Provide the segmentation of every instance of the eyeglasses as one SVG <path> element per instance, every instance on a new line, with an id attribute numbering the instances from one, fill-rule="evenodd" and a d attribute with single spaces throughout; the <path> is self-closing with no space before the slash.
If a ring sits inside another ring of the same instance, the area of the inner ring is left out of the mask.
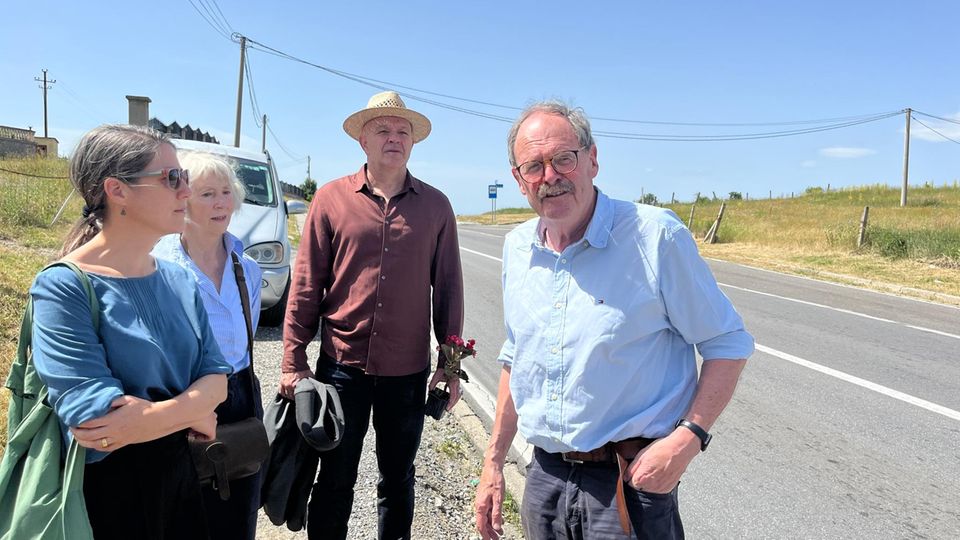
<path id="1" fill-rule="evenodd" d="M 531 184 L 537 183 L 542 181 L 544 177 L 546 164 L 549 163 L 556 173 L 561 174 L 565 174 L 575 171 L 578 165 L 578 152 L 587 148 L 582 146 L 580 149 L 563 151 L 556 154 L 547 160 L 536 160 L 525 162 L 515 168 L 522 180 Z"/>
<path id="2" fill-rule="evenodd" d="M 182 182 L 183 185 L 189 185 L 189 175 L 188 170 L 176 168 L 165 168 L 157 171 L 146 171 L 132 175 L 128 175 L 124 178 L 142 178 L 158 176 L 164 178 L 168 187 L 173 190 L 179 190 Z"/>

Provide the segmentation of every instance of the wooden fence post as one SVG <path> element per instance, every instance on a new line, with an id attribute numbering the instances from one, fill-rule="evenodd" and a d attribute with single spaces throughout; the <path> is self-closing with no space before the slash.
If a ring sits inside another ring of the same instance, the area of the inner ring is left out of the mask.
<path id="1" fill-rule="evenodd" d="M 860 222 L 859 232 L 857 244 L 857 248 L 860 249 L 865 242 L 866 238 L 866 231 L 867 227 L 869 210 L 869 206 L 865 206 L 862 215 Z"/>
<path id="2" fill-rule="evenodd" d="M 693 221 L 696 205 L 695 201 L 691 206 L 690 215 L 688 221 L 688 228 L 691 232 L 692 234 L 693 230 Z"/>
<path id="3" fill-rule="evenodd" d="M 725 207 L 725 201 L 721 205 L 717 218 L 711 227 L 704 239 L 704 243 L 712 244 L 716 243 L 719 227 L 724 213 Z"/>

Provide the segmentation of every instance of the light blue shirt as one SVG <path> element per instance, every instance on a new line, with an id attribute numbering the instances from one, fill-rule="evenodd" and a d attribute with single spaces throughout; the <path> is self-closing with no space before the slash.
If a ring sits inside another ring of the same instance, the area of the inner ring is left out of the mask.
<path id="1" fill-rule="evenodd" d="M 228 256 L 222 271 L 220 291 L 218 291 L 214 283 L 194 262 L 181 244 L 179 234 L 164 236 L 154 248 L 152 253 L 155 257 L 171 261 L 188 270 L 197 283 L 203 304 L 206 309 L 211 329 L 223 355 L 237 373 L 249 365 L 246 328 L 239 291 L 233 268 L 232 258 Z M 256 262 L 248 256 L 244 255 L 242 242 L 232 234 L 225 232 L 223 240 L 228 253 L 232 251 L 239 255 L 244 274 L 251 305 L 251 323 L 254 334 L 258 325 L 261 303 L 260 296 L 262 272 Z"/>
<path id="2" fill-rule="evenodd" d="M 511 367 L 510 389 L 519 418 L 518 429 L 529 442 L 549 452 L 589 451 L 609 442 L 639 436 L 654 438 L 668 435 L 692 402 L 698 378 L 694 345 L 704 359 L 746 359 L 754 350 L 753 338 L 744 329 L 742 319 L 721 291 L 684 224 L 669 210 L 610 199 L 598 190 L 596 208 L 583 239 L 557 253 L 543 244 L 539 218 L 523 223 L 506 236 L 503 255 L 503 301 L 507 337 L 498 360 Z"/>

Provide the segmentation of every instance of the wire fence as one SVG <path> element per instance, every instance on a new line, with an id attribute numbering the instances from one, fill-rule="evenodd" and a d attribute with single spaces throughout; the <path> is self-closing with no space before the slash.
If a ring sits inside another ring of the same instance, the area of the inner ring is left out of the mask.
<path id="1" fill-rule="evenodd" d="M 18 160 L 14 162 L 0 161 L 0 225 L 48 227 L 59 210 L 74 189 L 65 175 L 66 165 L 55 160 Z M 81 204 L 79 197 L 72 197 L 65 210 L 63 219 L 71 221 L 77 217 Z"/>

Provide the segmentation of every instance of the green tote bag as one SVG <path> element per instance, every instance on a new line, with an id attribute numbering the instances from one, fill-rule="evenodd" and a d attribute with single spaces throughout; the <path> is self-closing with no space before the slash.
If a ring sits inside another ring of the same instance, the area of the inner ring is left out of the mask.
<path id="1" fill-rule="evenodd" d="M 33 315 L 32 299 L 28 299 L 21 327 L 16 359 L 5 386 L 12 392 L 8 414 L 8 442 L 0 464 L 0 540 L 50 539 L 93 540 L 93 535 L 87 515 L 83 492 L 83 484 L 86 450 L 73 441 L 65 451 L 58 419 L 47 402 L 47 388 L 40 379 L 33 364 L 31 347 Z M 88 297 L 95 331 L 99 332 L 99 305 L 88 276 L 71 262 L 57 262 L 46 267 L 63 266 L 71 268 L 80 278 Z"/>

